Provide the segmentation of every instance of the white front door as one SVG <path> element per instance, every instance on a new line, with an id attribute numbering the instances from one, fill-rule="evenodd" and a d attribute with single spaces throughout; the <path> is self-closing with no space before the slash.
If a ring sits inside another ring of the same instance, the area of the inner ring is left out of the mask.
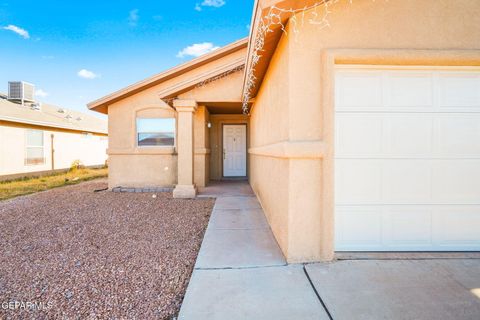
<path id="1" fill-rule="evenodd" d="M 246 176 L 246 125 L 223 125 L 223 175 L 226 177 L 242 177 Z"/>
<path id="2" fill-rule="evenodd" d="M 335 185 L 336 211 L 335 221 L 336 251 L 419 251 L 480 250 L 480 69 L 468 68 L 361 67 L 339 67 L 336 73 Z"/>

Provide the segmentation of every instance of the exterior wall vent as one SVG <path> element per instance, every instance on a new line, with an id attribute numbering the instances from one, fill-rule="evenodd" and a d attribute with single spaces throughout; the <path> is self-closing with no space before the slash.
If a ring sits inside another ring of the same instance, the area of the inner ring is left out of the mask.
<path id="1" fill-rule="evenodd" d="M 23 106 L 26 101 L 31 103 L 35 102 L 34 98 L 35 86 L 29 83 L 21 81 L 12 81 L 8 83 L 8 100 L 20 102 Z"/>

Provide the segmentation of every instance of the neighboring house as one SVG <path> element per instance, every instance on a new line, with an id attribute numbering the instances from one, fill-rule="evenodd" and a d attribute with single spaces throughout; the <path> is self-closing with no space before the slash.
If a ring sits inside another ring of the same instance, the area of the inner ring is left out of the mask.
<path id="1" fill-rule="evenodd" d="M 85 114 L 52 105 L 36 103 L 32 100 L 23 103 L 18 100 L 9 100 L 7 95 L 0 94 L 0 180 L 47 173 L 56 170 L 69 168 L 76 159 L 86 166 L 97 166 L 104 165 L 107 158 L 106 149 L 108 144 L 107 127 L 107 121 Z"/>
<path id="2" fill-rule="evenodd" d="M 480 2 L 476 0 L 377 0 L 339 1 L 330 6 L 329 27 L 323 28 L 308 21 L 319 8 L 297 13 L 295 22 L 288 12 L 280 16 L 286 27 L 286 34 L 279 25 L 273 25 L 266 34 L 260 56 L 256 55 L 262 28 L 272 7 L 300 9 L 312 3 L 308 1 L 258 0 L 255 4 L 250 37 L 164 72 L 91 103 L 90 108 L 109 115 L 110 187 L 123 186 L 135 187 L 176 185 L 174 195 L 178 197 L 195 197 L 195 187 L 233 176 L 247 177 L 261 204 L 277 240 L 289 263 L 333 259 L 335 251 L 479 251 L 480 244 Z M 249 97 L 249 116 L 242 114 L 243 95 Z"/>

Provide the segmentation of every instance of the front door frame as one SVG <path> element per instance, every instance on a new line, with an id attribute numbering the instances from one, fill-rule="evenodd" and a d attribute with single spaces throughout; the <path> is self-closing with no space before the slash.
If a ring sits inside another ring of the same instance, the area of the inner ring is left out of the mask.
<path id="1" fill-rule="evenodd" d="M 222 178 L 225 179 L 232 179 L 239 178 L 246 179 L 248 176 L 248 128 L 247 123 L 222 123 L 221 130 L 221 162 Z M 224 144 L 225 140 L 224 139 L 224 130 L 225 126 L 245 126 L 245 172 L 246 172 L 245 176 L 225 176 L 224 163 L 224 155 L 223 157 Z"/>

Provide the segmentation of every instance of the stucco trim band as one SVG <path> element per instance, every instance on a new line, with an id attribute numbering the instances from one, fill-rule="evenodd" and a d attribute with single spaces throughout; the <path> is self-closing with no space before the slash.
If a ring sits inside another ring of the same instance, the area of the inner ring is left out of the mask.
<path id="1" fill-rule="evenodd" d="M 429 50 L 401 49 L 331 49 L 324 52 L 336 64 L 346 64 L 379 65 L 420 66 L 480 66 L 480 50 Z"/>
<path id="2" fill-rule="evenodd" d="M 173 147 L 156 147 L 152 148 L 147 147 L 143 148 L 139 148 L 121 149 L 110 149 L 112 148 L 107 149 L 107 154 L 110 155 L 175 155 L 176 153 L 175 148 Z"/>
<path id="3" fill-rule="evenodd" d="M 324 157 L 324 149 L 325 149 L 323 141 L 283 141 L 285 142 L 276 143 L 259 147 L 251 148 L 248 150 L 249 154 L 260 156 L 277 158 L 296 159 L 320 159 Z"/>

